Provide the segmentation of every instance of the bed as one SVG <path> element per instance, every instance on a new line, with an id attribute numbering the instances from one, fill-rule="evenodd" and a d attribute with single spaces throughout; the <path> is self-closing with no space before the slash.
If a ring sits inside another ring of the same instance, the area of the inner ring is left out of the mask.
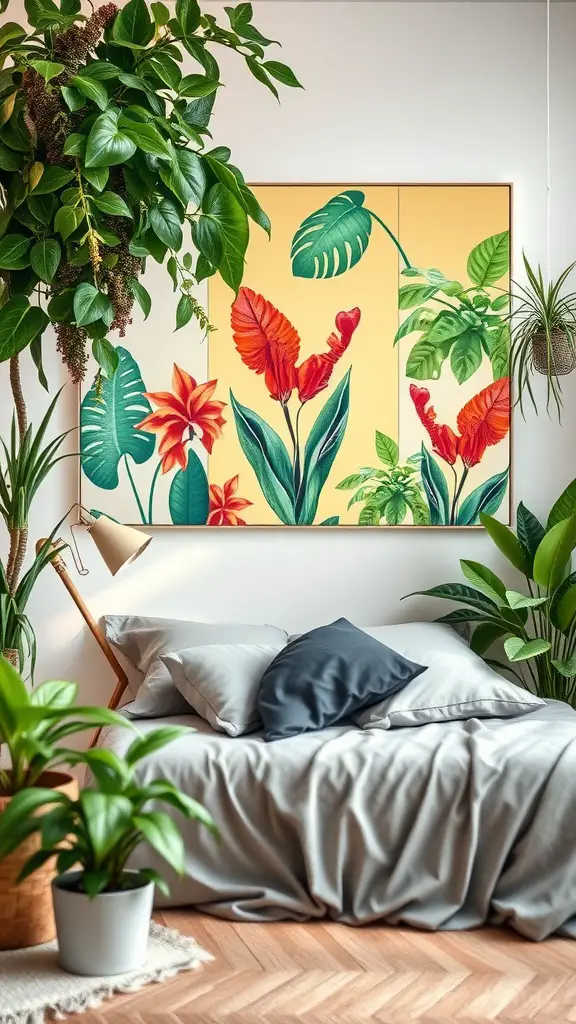
<path id="1" fill-rule="evenodd" d="M 374 922 L 411 925 L 425 930 L 474 928 L 488 921 L 509 924 L 528 939 L 540 940 L 555 932 L 576 938 L 576 711 L 562 703 L 553 701 L 520 718 L 456 721 L 384 730 L 342 725 L 267 744 L 258 732 L 234 738 L 213 730 L 207 722 L 192 714 L 136 722 L 142 733 L 168 722 L 196 730 L 140 763 L 141 781 L 164 776 L 209 808 L 221 832 L 219 842 L 195 824 L 179 819 L 188 852 L 184 878 L 170 877 L 171 897 L 159 897 L 159 905 L 194 905 L 213 915 L 238 921 L 304 920 L 326 917 L 354 926 Z M 102 734 L 99 743 L 122 754 L 132 738 L 129 731 L 113 727 Z M 144 847 L 135 856 L 133 866 L 165 867 Z"/>

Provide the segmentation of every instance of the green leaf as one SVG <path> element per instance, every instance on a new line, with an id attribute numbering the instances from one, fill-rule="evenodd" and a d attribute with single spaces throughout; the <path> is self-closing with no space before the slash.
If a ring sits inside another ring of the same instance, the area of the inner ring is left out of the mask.
<path id="1" fill-rule="evenodd" d="M 495 311 L 499 311 L 505 309 L 509 306 L 510 302 L 510 298 L 508 294 L 498 295 L 491 303 L 491 308 Z"/>
<path id="2" fill-rule="evenodd" d="M 48 315 L 38 306 L 31 306 L 26 296 L 14 296 L 5 303 L 0 309 L 0 362 L 4 361 L 21 351 L 36 337 L 42 334 L 49 322 Z"/>
<path id="3" fill-rule="evenodd" d="M 50 320 L 54 322 L 68 322 L 70 323 L 74 321 L 74 310 L 73 306 L 74 288 L 68 288 L 54 295 L 48 304 L 47 311 Z"/>
<path id="4" fill-rule="evenodd" d="M 167 199 L 163 199 L 158 203 L 150 207 L 148 213 L 148 222 L 157 237 L 169 248 L 179 251 L 182 246 L 182 238 L 181 215 L 177 207 Z"/>
<path id="5" fill-rule="evenodd" d="M 545 534 L 545 530 L 536 517 L 527 508 L 521 501 L 517 510 L 517 522 L 516 526 L 518 538 L 530 556 L 532 561 L 537 549 Z"/>
<path id="6" fill-rule="evenodd" d="M 318 525 L 322 526 L 339 526 L 339 516 L 331 516 L 324 520 Z"/>
<path id="7" fill-rule="evenodd" d="M 109 171 L 108 167 L 96 168 L 87 168 L 83 165 L 82 170 L 82 176 L 86 178 L 98 191 L 102 191 L 105 187 L 109 177 Z"/>
<path id="8" fill-rule="evenodd" d="M 573 515 L 576 514 L 576 479 L 571 481 L 553 505 L 548 517 L 547 526 L 547 530 Z"/>
<path id="9" fill-rule="evenodd" d="M 244 207 L 244 197 L 237 178 L 229 166 L 224 161 L 211 154 L 205 154 L 202 158 L 204 163 L 218 180 L 235 195 L 240 204 Z"/>
<path id="10" fill-rule="evenodd" d="M 473 561 L 461 559 L 460 564 L 463 574 L 469 583 L 497 605 L 501 605 L 505 603 L 506 599 L 506 589 L 505 585 L 494 572 L 487 567 L 480 563 Z"/>
<path id="11" fill-rule="evenodd" d="M 494 380 L 498 380 L 504 376 L 508 376 L 510 371 L 510 332 L 509 327 L 506 323 L 500 329 L 487 331 L 483 331 L 483 338 L 487 345 L 489 357 L 491 361 Z"/>
<path id="12" fill-rule="evenodd" d="M 464 584 L 442 584 L 428 590 L 413 592 L 405 597 L 420 596 L 428 596 L 464 603 L 483 612 L 486 616 L 499 617 L 500 613 L 499 608 L 492 601 L 479 591 Z"/>
<path id="13" fill-rule="evenodd" d="M 152 124 L 133 121 L 124 115 L 122 115 L 117 126 L 124 136 L 142 151 L 164 160 L 172 160 L 172 153 L 169 147 L 156 127 Z"/>
<path id="14" fill-rule="evenodd" d="M 302 477 L 296 500 L 296 520 L 299 525 L 313 525 L 321 492 L 328 477 L 341 445 L 347 425 L 350 397 L 350 370 L 348 370 L 327 401 L 318 416 L 308 436 L 304 453 Z"/>
<path id="15" fill-rule="evenodd" d="M 184 842 L 180 832 L 173 820 L 165 812 L 149 812 L 133 816 L 133 826 L 140 831 L 146 841 L 159 855 L 163 857 L 178 874 L 183 874 L 185 863 L 185 853 Z"/>
<path id="16" fill-rule="evenodd" d="M 32 703 L 36 706 L 49 706 L 63 708 L 70 707 L 76 699 L 78 691 L 78 685 L 72 682 L 56 680 L 51 680 L 43 683 L 38 686 L 31 692 L 30 697 Z"/>
<path id="17" fill-rule="evenodd" d="M 221 83 L 217 80 L 205 75 L 195 74 L 191 74 L 183 77 L 179 86 L 178 93 L 180 98 L 204 97 L 213 93 L 220 87 Z"/>
<path id="18" fill-rule="evenodd" d="M 65 155 L 83 157 L 85 153 L 87 138 L 85 135 L 74 133 L 69 136 L 64 144 L 63 151 Z"/>
<path id="19" fill-rule="evenodd" d="M 192 35 L 200 25 L 201 15 L 201 10 L 197 0 L 177 0 L 176 5 L 176 17 L 181 27 L 183 34 L 186 36 Z"/>
<path id="20" fill-rule="evenodd" d="M 170 20 L 171 14 L 170 10 L 161 2 L 158 1 L 151 3 L 151 8 L 155 23 L 159 27 L 164 27 L 168 22 Z"/>
<path id="21" fill-rule="evenodd" d="M 550 619 L 555 627 L 566 633 L 572 628 L 576 615 L 576 573 L 570 573 L 562 582 L 553 594 L 550 606 Z"/>
<path id="22" fill-rule="evenodd" d="M 509 271 L 509 231 L 504 231 L 488 238 L 479 243 L 471 252 L 468 258 L 467 267 L 468 276 L 475 285 L 483 288 L 493 285 Z"/>
<path id="23" fill-rule="evenodd" d="M 176 326 L 175 331 L 180 329 L 188 324 L 192 318 L 194 308 L 190 297 L 186 294 L 182 294 L 177 305 L 176 316 Z"/>
<path id="24" fill-rule="evenodd" d="M 57 212 L 54 221 L 54 230 L 60 234 L 63 240 L 66 240 L 79 226 L 84 218 L 84 213 L 82 209 L 69 206 L 61 206 Z"/>
<path id="25" fill-rule="evenodd" d="M 412 347 L 406 365 L 406 376 L 419 380 L 439 379 L 441 368 L 447 356 L 446 347 L 429 341 L 427 336 L 423 335 L 419 341 Z"/>
<path id="26" fill-rule="evenodd" d="M 86 104 L 86 97 L 78 91 L 78 90 L 68 86 L 61 86 L 61 93 L 66 105 L 71 112 L 74 112 L 83 108 Z"/>
<path id="27" fill-rule="evenodd" d="M 388 525 L 393 526 L 399 525 L 404 521 L 407 510 L 407 505 L 405 500 L 400 492 L 394 492 L 388 501 L 385 506 L 385 515 Z"/>
<path id="28" fill-rule="evenodd" d="M 201 160 L 197 154 L 187 149 L 177 148 L 172 161 L 169 165 L 162 165 L 159 169 L 160 176 L 165 185 L 173 192 L 185 207 L 192 201 L 197 208 L 202 202 L 206 185 L 206 176 Z"/>
<path id="29" fill-rule="evenodd" d="M 93 385 L 81 403 L 80 427 L 82 471 L 95 486 L 108 490 L 114 490 L 119 485 L 118 466 L 121 459 L 129 456 L 138 464 L 144 463 L 154 455 L 155 439 L 153 434 L 137 429 L 137 425 L 152 411 L 150 403 L 144 396 L 146 389 L 136 362 L 126 349 L 118 346 L 119 366 L 112 379 L 102 381 L 100 396 Z"/>
<path id="30" fill-rule="evenodd" d="M 560 521 L 548 531 L 539 545 L 534 557 L 533 576 L 536 583 L 547 591 L 551 591 L 560 585 L 565 575 L 565 569 L 576 543 L 576 514 L 567 519 Z"/>
<path id="31" fill-rule="evenodd" d="M 507 590 L 505 596 L 510 607 L 515 610 L 517 609 L 538 607 L 544 604 L 548 601 L 548 597 L 528 597 L 516 591 Z"/>
<path id="32" fill-rule="evenodd" d="M 49 82 L 53 78 L 57 76 L 67 69 L 60 63 L 43 60 L 31 60 L 30 65 L 41 75 L 45 82 Z"/>
<path id="33" fill-rule="evenodd" d="M 92 197 L 92 201 L 97 208 L 103 212 L 113 216 L 132 218 L 132 214 L 125 200 L 119 195 L 110 191 L 105 191 L 100 196 Z"/>
<path id="34" fill-rule="evenodd" d="M 125 760 L 128 766 L 132 767 L 139 761 L 163 748 L 170 743 L 181 738 L 190 738 L 194 730 L 187 727 L 167 725 L 157 728 L 135 739 L 130 745 L 125 755 Z M 189 453 L 196 454 L 189 447 Z M 186 525 L 186 523 L 180 523 L 177 525 Z M 164 787 L 170 784 L 163 783 Z"/>
<path id="35" fill-rule="evenodd" d="M 576 656 L 572 656 L 571 658 L 563 660 L 552 660 L 551 663 L 558 672 L 565 677 L 570 678 L 574 677 L 576 674 Z"/>
<path id="36" fill-rule="evenodd" d="M 88 138 L 85 163 L 87 168 L 94 167 L 108 167 L 113 165 L 125 163 L 136 151 L 136 144 L 118 126 L 120 110 L 108 110 L 97 118 L 92 127 Z M 131 0 L 132 4 L 136 0 Z"/>
<path id="37" fill-rule="evenodd" d="M 430 525 L 448 525 L 450 521 L 450 500 L 445 476 L 438 464 L 422 443 L 422 457 L 420 467 L 422 483 L 430 514 Z"/>
<path id="38" fill-rule="evenodd" d="M 209 495 L 208 482 L 205 469 L 194 449 L 188 448 L 188 460 L 186 470 L 179 470 L 173 477 L 169 493 L 169 508 L 172 524 L 181 526 L 204 525 L 207 521 L 209 509 Z"/>
<path id="39" fill-rule="evenodd" d="M 146 320 L 151 310 L 152 301 L 148 291 L 136 278 L 130 277 L 127 280 L 128 287 L 131 293 L 136 300 L 141 309 L 144 314 L 144 319 Z"/>
<path id="40" fill-rule="evenodd" d="M 117 369 L 119 362 L 119 358 L 116 350 L 109 340 L 105 338 L 100 339 L 98 338 L 93 341 L 92 348 L 93 357 L 107 378 L 111 379 L 114 375 Z"/>
<path id="41" fill-rule="evenodd" d="M 430 286 L 418 284 L 411 284 L 400 287 L 398 294 L 398 309 L 405 310 L 415 306 L 419 306 L 434 296 L 438 290 L 438 286 Z"/>
<path id="42" fill-rule="evenodd" d="M 372 225 L 370 213 L 363 206 L 365 194 L 357 190 L 347 190 L 332 198 L 328 203 L 305 219 L 294 236 L 291 248 L 292 271 L 294 276 L 307 279 L 332 278 L 340 275 L 357 264 L 368 246 Z"/>
<path id="43" fill-rule="evenodd" d="M 46 165 L 44 171 L 40 180 L 31 192 L 31 196 L 38 196 L 53 192 L 58 190 L 71 181 L 74 176 L 72 172 L 62 167 L 56 166 Z"/>
<path id="44" fill-rule="evenodd" d="M 171 89 L 177 93 L 183 76 L 177 63 L 168 55 L 159 50 L 153 57 L 142 66 L 142 70 L 150 70 L 166 85 Z"/>
<path id="45" fill-rule="evenodd" d="M 530 576 L 532 568 L 526 550 L 511 529 L 488 514 L 481 512 L 478 517 L 494 543 L 516 569 L 526 576 Z"/>
<path id="46" fill-rule="evenodd" d="M 516 662 L 533 658 L 545 653 L 551 649 L 551 645 L 548 641 L 538 638 L 526 642 L 522 639 L 518 637 L 509 637 L 504 642 L 504 649 L 510 662 Z"/>
<path id="47" fill-rule="evenodd" d="M 91 847 L 94 853 L 96 866 L 100 865 L 105 858 L 117 845 L 129 828 L 132 814 L 132 801 L 123 795 L 103 793 L 90 789 L 84 789 L 80 794 L 79 800 L 83 813 L 83 821 Z"/>
<path id="48" fill-rule="evenodd" d="M 456 525 L 461 526 L 469 526 L 477 524 L 482 513 L 493 514 L 499 509 L 507 489 L 509 476 L 509 469 L 507 468 L 501 472 L 491 477 L 475 488 L 464 500 L 457 514 Z"/>
<path id="49" fill-rule="evenodd" d="M 361 474 L 354 474 L 347 477 L 335 486 L 337 489 L 348 490 L 357 487 L 365 482 L 366 478 L 364 474 L 360 473 Z"/>
<path id="50" fill-rule="evenodd" d="M 22 269 L 30 265 L 30 259 L 28 252 L 32 240 L 29 236 L 25 236 L 18 234 L 10 234 L 4 236 L 0 241 L 0 268 L 10 270 Z"/>
<path id="51" fill-rule="evenodd" d="M 482 349 L 478 332 L 470 328 L 458 337 L 451 351 L 451 368 L 459 384 L 465 383 L 476 371 L 482 363 Z"/>
<path id="52" fill-rule="evenodd" d="M 235 176 L 238 183 L 242 199 L 243 205 L 251 219 L 263 229 L 267 233 L 269 238 L 271 235 L 271 226 L 270 219 L 260 205 L 251 189 L 245 183 L 242 173 L 234 165 L 229 165 L 229 168 Z"/>
<path id="53" fill-rule="evenodd" d="M 30 353 L 38 374 L 38 380 L 41 386 L 48 392 L 49 388 L 47 378 L 43 367 L 42 356 L 42 338 L 38 336 L 30 342 Z"/>
<path id="54" fill-rule="evenodd" d="M 163 895 L 168 897 L 170 894 L 170 887 L 162 877 L 155 869 L 149 868 L 141 868 L 139 871 L 140 876 L 149 881 L 153 882 L 155 886 Z M 151 3 L 151 9 L 158 7 L 162 7 L 165 5 L 158 3 L 157 4 Z M 169 17 L 170 12 L 167 13 Z"/>
<path id="55" fill-rule="evenodd" d="M 230 398 L 240 445 L 254 472 L 268 504 L 283 523 L 287 525 L 295 525 L 294 495 L 292 466 L 284 443 L 278 434 L 254 411 L 240 404 L 230 391 Z"/>
<path id="56" fill-rule="evenodd" d="M 242 281 L 244 269 L 244 259 L 249 237 L 249 231 L 246 213 L 233 195 L 219 181 L 209 190 L 203 205 L 203 214 L 211 218 L 218 226 L 223 240 L 223 256 L 218 269 L 223 280 L 237 293 Z"/>
<path id="57" fill-rule="evenodd" d="M 95 103 L 100 110 L 106 110 L 109 102 L 109 97 L 106 88 L 98 81 L 92 78 L 76 75 L 71 80 L 71 85 L 79 91 L 84 96 L 91 101 Z"/>
<path id="58" fill-rule="evenodd" d="M 246 65 L 252 74 L 260 83 L 265 85 L 272 93 L 276 99 L 279 99 L 278 91 L 269 76 L 255 56 L 246 57 Z"/>
<path id="59" fill-rule="evenodd" d="M 471 638 L 470 647 L 473 652 L 479 656 L 483 656 L 490 647 L 508 631 L 494 622 L 485 621 L 487 622 L 481 622 L 477 625 Z"/>
<path id="60" fill-rule="evenodd" d="M 114 20 L 112 34 L 114 41 L 130 48 L 139 49 L 144 48 L 150 43 L 154 36 L 154 24 L 149 14 L 145 0 L 130 0 L 127 4 L 121 9 Z"/>
<path id="61" fill-rule="evenodd" d="M 437 315 L 431 310 L 425 307 L 419 307 L 411 312 L 400 325 L 396 333 L 394 340 L 394 345 L 405 336 L 415 331 L 423 331 L 428 329 Z"/>
<path id="62" fill-rule="evenodd" d="M 470 326 L 466 319 L 460 314 L 446 310 L 442 310 L 436 317 L 428 332 L 427 337 L 431 343 L 442 344 L 453 341 L 468 331 Z"/>
<path id="63" fill-rule="evenodd" d="M 60 263 L 61 255 L 61 248 L 57 240 L 50 238 L 37 242 L 32 248 L 30 255 L 30 261 L 32 268 L 40 279 L 44 282 L 49 283 L 53 280 Z"/>
<path id="64" fill-rule="evenodd" d="M 398 445 L 392 438 L 376 430 L 376 440 L 375 442 L 376 452 L 380 460 L 386 465 L 392 468 L 396 467 L 398 463 L 399 452 Z"/>
<path id="65" fill-rule="evenodd" d="M 108 60 L 93 60 L 80 70 L 80 74 L 84 77 L 89 77 L 94 79 L 103 81 L 118 78 L 122 71 L 120 67 Z"/>
<path id="66" fill-rule="evenodd" d="M 0 169 L 12 172 L 18 171 L 23 169 L 24 161 L 22 155 L 14 151 L 0 141 Z"/>
<path id="67" fill-rule="evenodd" d="M 39 809 L 52 803 L 61 802 L 62 796 L 51 789 L 35 787 L 21 790 L 13 796 L 0 816 L 0 859 L 13 851 L 27 836 L 38 830 L 40 818 L 35 815 Z"/>
<path id="68" fill-rule="evenodd" d="M 211 218 L 206 216 L 201 216 L 198 220 L 193 222 L 192 229 L 192 236 L 194 244 L 200 253 L 214 266 L 219 266 L 223 256 L 224 242 L 219 223 Z"/>
<path id="69" fill-rule="evenodd" d="M 88 282 L 83 282 L 76 288 L 73 301 L 75 318 L 78 326 L 84 326 L 93 323 L 98 320 L 102 319 L 106 322 L 112 323 L 113 314 L 112 307 L 108 296 L 101 292 L 92 284 Z"/>
<path id="70" fill-rule="evenodd" d="M 293 71 L 286 65 L 277 61 L 266 61 L 261 65 L 270 75 L 282 84 L 289 87 L 298 88 L 304 88 L 296 77 Z"/>

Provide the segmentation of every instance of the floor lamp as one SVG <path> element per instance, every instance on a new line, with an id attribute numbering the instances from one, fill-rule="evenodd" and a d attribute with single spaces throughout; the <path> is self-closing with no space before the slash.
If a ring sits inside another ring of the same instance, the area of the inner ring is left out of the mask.
<path id="1" fill-rule="evenodd" d="M 130 564 L 146 549 L 152 540 L 151 536 L 134 528 L 118 523 L 103 515 L 96 518 L 79 505 L 80 513 L 78 525 L 86 528 L 108 569 L 113 576 Z M 115 673 L 117 683 L 108 705 L 109 709 L 116 709 L 129 683 L 128 677 L 79 592 L 68 572 L 66 564 L 60 552 L 63 547 L 69 547 L 79 575 L 86 575 L 89 571 L 82 565 L 72 527 L 72 545 L 61 539 L 53 541 L 54 554 L 51 563 L 81 614 L 92 635 Z M 37 542 L 36 548 L 37 552 L 48 544 L 45 537 Z M 96 742 L 98 734 L 95 735 L 92 745 Z"/>

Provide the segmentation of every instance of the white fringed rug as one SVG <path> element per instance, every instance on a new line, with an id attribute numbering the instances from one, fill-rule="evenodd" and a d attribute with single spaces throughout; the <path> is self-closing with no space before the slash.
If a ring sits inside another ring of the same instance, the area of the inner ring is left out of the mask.
<path id="1" fill-rule="evenodd" d="M 98 1007 L 102 1001 L 118 993 L 133 992 L 152 982 L 162 982 L 182 971 L 197 968 L 204 962 L 213 960 L 212 956 L 192 939 L 181 935 L 178 931 L 151 922 L 147 963 L 140 971 L 109 977 L 81 977 L 66 973 L 59 967 L 56 941 L 22 950 L 0 953 L 0 1024 L 40 1024 L 49 1019 L 63 1020 L 67 1014 L 82 1012 Z"/>

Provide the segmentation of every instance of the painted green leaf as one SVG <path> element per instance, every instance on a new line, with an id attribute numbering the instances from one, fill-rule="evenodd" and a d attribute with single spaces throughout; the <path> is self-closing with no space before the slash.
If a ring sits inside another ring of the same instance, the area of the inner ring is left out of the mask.
<path id="1" fill-rule="evenodd" d="M 505 495 L 508 484 L 509 474 L 509 468 L 489 478 L 473 490 L 462 503 L 456 517 L 456 526 L 468 526 L 478 524 L 482 513 L 493 515 L 499 508 Z"/>
<path id="2" fill-rule="evenodd" d="M 117 109 L 106 111 L 98 117 L 91 128 L 87 143 L 85 164 L 87 168 L 108 167 L 126 162 L 136 151 L 136 145 L 118 126 L 118 120 L 121 112 Z"/>
<path id="3" fill-rule="evenodd" d="M 377 503 L 368 502 L 361 511 L 359 516 L 358 523 L 359 526 L 379 526 L 383 514 L 382 507 Z"/>
<path id="4" fill-rule="evenodd" d="M 429 509 L 431 525 L 448 525 L 450 520 L 450 502 L 448 488 L 445 476 L 438 464 L 422 443 L 422 457 L 420 467 L 422 483 Z"/>
<path id="5" fill-rule="evenodd" d="M 548 517 L 547 526 L 548 530 L 563 520 L 568 518 L 576 513 L 576 479 L 571 481 L 553 505 Z"/>
<path id="6" fill-rule="evenodd" d="M 404 521 L 407 511 L 407 505 L 405 500 L 400 492 L 394 492 L 388 501 L 385 506 L 385 514 L 386 522 L 391 526 L 399 525 Z"/>
<path id="7" fill-rule="evenodd" d="M 371 214 L 362 206 L 366 195 L 358 190 L 347 190 L 331 199 L 328 203 L 305 219 L 294 236 L 291 248 L 292 271 L 294 276 L 308 279 L 331 278 L 341 275 L 356 265 L 367 248 L 372 228 Z"/>
<path id="8" fill-rule="evenodd" d="M 304 451 L 302 478 L 296 502 L 296 518 L 299 525 L 311 525 L 314 521 L 321 492 L 329 474 L 343 439 L 347 424 L 350 392 L 350 370 L 348 370 L 327 401 L 318 416 L 309 434 Z"/>
<path id="9" fill-rule="evenodd" d="M 545 535 L 545 530 L 536 517 L 521 501 L 518 506 L 516 527 L 518 537 L 532 560 L 540 543 Z"/>
<path id="10" fill-rule="evenodd" d="M 461 559 L 460 564 L 462 572 L 466 579 L 475 589 L 479 590 L 492 601 L 499 606 L 506 601 L 506 586 L 493 571 L 481 563 L 470 560 Z"/>
<path id="11" fill-rule="evenodd" d="M 324 520 L 318 525 L 323 526 L 338 526 L 340 517 L 338 516 L 331 516 Z"/>
<path id="12" fill-rule="evenodd" d="M 469 330 L 470 325 L 464 317 L 455 312 L 453 313 L 447 310 L 442 310 L 435 319 L 428 332 L 428 339 L 432 342 L 439 344 L 454 340 Z"/>
<path id="13" fill-rule="evenodd" d="M 425 334 L 412 348 L 406 363 L 406 376 L 418 380 L 439 379 L 442 365 L 447 356 L 447 347 L 430 341 Z"/>
<path id="14" fill-rule="evenodd" d="M 569 631 L 576 617 L 576 573 L 570 573 L 562 582 L 552 596 L 550 607 L 550 618 L 553 624 L 559 629 L 564 632 Z"/>
<path id="15" fill-rule="evenodd" d="M 411 284 L 400 287 L 398 294 L 398 303 L 399 309 L 404 310 L 420 305 L 435 295 L 438 290 L 437 286 L 430 286 L 419 284 Z"/>
<path id="16" fill-rule="evenodd" d="M 266 500 L 281 521 L 287 525 L 295 525 L 293 474 L 292 466 L 284 443 L 278 434 L 254 411 L 240 404 L 230 391 L 231 404 L 241 447 L 256 476 Z"/>
<path id="17" fill-rule="evenodd" d="M 521 543 L 510 528 L 494 518 L 491 514 L 480 512 L 479 517 L 482 524 L 495 544 L 516 569 L 526 576 L 530 576 L 532 567 L 526 551 Z M 465 502 L 460 511 L 464 511 Z"/>
<path id="18" fill-rule="evenodd" d="M 93 285 L 88 282 L 83 282 L 76 288 L 74 296 L 74 311 L 76 322 L 79 326 L 89 325 L 102 318 L 108 325 L 112 322 L 113 312 L 109 297 L 101 292 Z"/>
<path id="19" fill-rule="evenodd" d="M 501 328 L 484 331 L 483 337 L 486 344 L 488 354 L 492 365 L 493 379 L 498 380 L 504 376 L 508 376 L 510 371 L 510 333 L 508 325 L 503 325 Z"/>
<path id="20" fill-rule="evenodd" d="M 365 501 L 373 496 L 374 492 L 374 488 L 370 486 L 361 486 L 352 497 L 349 501 L 347 507 L 348 511 L 354 504 Z"/>
<path id="21" fill-rule="evenodd" d="M 509 605 L 513 610 L 538 607 L 544 604 L 548 601 L 548 597 L 528 597 L 516 591 L 507 590 L 505 596 Z"/>
<path id="22" fill-rule="evenodd" d="M 242 281 L 244 269 L 244 258 L 248 242 L 249 234 L 247 215 L 238 201 L 219 181 L 209 190 L 203 205 L 203 213 L 217 223 L 223 240 L 223 255 L 218 270 L 223 280 L 237 293 Z"/>
<path id="23" fill-rule="evenodd" d="M 398 463 L 399 452 L 398 445 L 392 438 L 376 430 L 376 440 L 375 442 L 376 452 L 380 460 L 386 465 L 392 468 L 396 467 Z"/>
<path id="24" fill-rule="evenodd" d="M 32 306 L 24 295 L 11 297 L 0 309 L 0 362 L 5 361 L 24 349 L 35 338 L 43 332 L 49 322 L 48 315 L 38 306 Z"/>
<path id="25" fill-rule="evenodd" d="M 10 270 L 22 269 L 30 265 L 30 259 L 28 252 L 32 240 L 29 236 L 25 236 L 18 234 L 10 234 L 4 236 L 0 241 L 0 268 Z"/>
<path id="26" fill-rule="evenodd" d="M 103 111 L 108 106 L 109 100 L 108 94 L 106 88 L 98 81 L 93 78 L 77 75 L 71 79 L 71 85 L 84 96 L 91 101 Z"/>
<path id="27" fill-rule="evenodd" d="M 175 474 L 170 487 L 169 496 L 169 508 L 172 524 L 181 526 L 205 524 L 208 517 L 209 505 L 209 491 L 206 471 L 200 459 L 194 450 L 188 447 L 188 461 L 186 470 L 180 470 Z"/>
<path id="28" fill-rule="evenodd" d="M 74 176 L 72 172 L 62 167 L 47 165 L 39 181 L 31 192 L 31 196 L 37 196 L 47 194 L 58 190 L 71 181 Z"/>
<path id="29" fill-rule="evenodd" d="M 144 397 L 145 387 L 138 365 L 127 350 L 120 346 L 117 350 L 119 361 L 118 369 L 111 380 L 104 379 L 101 383 L 101 395 L 97 394 L 94 384 L 82 401 L 80 419 L 81 458 L 82 470 L 95 486 L 108 490 L 114 490 L 119 484 L 118 467 L 120 460 L 129 456 L 138 464 L 144 463 L 154 455 L 155 439 L 153 434 L 136 429 L 136 424 L 140 422 L 152 411 L 149 401 Z"/>
<path id="30" fill-rule="evenodd" d="M 467 270 L 470 280 L 479 287 L 486 287 L 493 285 L 509 271 L 509 232 L 505 231 L 489 237 L 478 244 L 470 253 L 467 263 Z"/>
<path id="31" fill-rule="evenodd" d="M 113 37 L 115 41 L 130 48 L 139 49 L 146 47 L 154 35 L 154 24 L 149 14 L 145 0 L 130 0 L 127 4 L 121 9 L 114 21 L 113 30 Z"/>
<path id="32" fill-rule="evenodd" d="M 571 678 L 576 676 L 576 656 L 572 656 L 571 658 L 562 660 L 552 660 L 552 664 L 560 674 L 567 678 Z"/>
<path id="33" fill-rule="evenodd" d="M 197 208 L 202 202 L 206 186 L 206 177 L 203 165 L 198 155 L 189 149 L 177 148 L 174 153 L 170 164 L 162 165 L 159 169 L 160 176 L 165 185 L 173 192 L 186 208 L 191 201 Z"/>
<path id="34" fill-rule="evenodd" d="M 394 345 L 405 336 L 415 331 L 428 329 L 435 318 L 437 314 L 425 307 L 419 307 L 411 312 L 400 325 L 394 339 Z"/>
<path id="35" fill-rule="evenodd" d="M 413 521 L 414 526 L 424 526 L 430 524 L 430 514 L 429 509 L 420 489 L 414 489 L 410 488 L 405 491 L 404 496 L 412 513 Z"/>
<path id="36" fill-rule="evenodd" d="M 348 490 L 356 487 L 363 483 L 366 478 L 361 472 L 360 474 L 352 474 L 345 478 L 336 485 L 336 489 Z"/>
<path id="37" fill-rule="evenodd" d="M 516 637 L 509 637 L 504 642 L 504 649 L 508 658 L 512 662 L 517 662 L 523 660 L 527 660 L 545 653 L 551 649 L 551 645 L 548 641 L 538 638 L 525 642 L 522 638 Z"/>
<path id="38" fill-rule="evenodd" d="M 169 200 L 165 198 L 149 208 L 148 216 L 150 226 L 158 238 L 169 248 L 179 251 L 183 242 L 181 222 L 181 215 L 177 207 Z"/>
<path id="39" fill-rule="evenodd" d="M 564 578 L 566 566 L 576 543 L 576 515 L 572 515 L 553 526 L 546 534 L 539 545 L 534 557 L 533 576 L 536 583 L 545 590 L 550 591 L 558 587 Z"/>
<path id="40" fill-rule="evenodd" d="M 477 330 L 469 329 L 460 335 L 452 348 L 450 357 L 452 370 L 459 384 L 465 383 L 476 371 L 480 367 L 482 360 L 482 348 Z"/>
<path id="41" fill-rule="evenodd" d="M 30 265 L 41 281 L 49 284 L 53 279 L 59 266 L 61 257 L 61 249 L 60 245 L 56 239 L 50 238 L 36 242 L 30 252 Z"/>

